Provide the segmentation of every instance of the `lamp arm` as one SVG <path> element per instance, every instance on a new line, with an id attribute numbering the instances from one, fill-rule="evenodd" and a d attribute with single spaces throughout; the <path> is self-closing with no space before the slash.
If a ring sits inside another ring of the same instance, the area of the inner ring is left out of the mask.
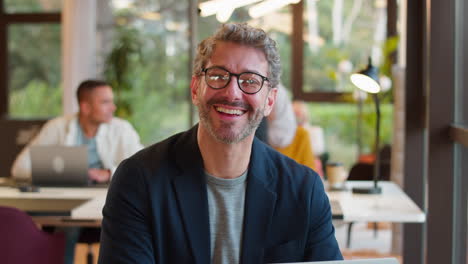
<path id="1" fill-rule="evenodd" d="M 378 182 L 380 179 L 380 113 L 380 104 L 379 100 L 378 93 L 374 94 L 373 95 L 373 99 L 375 104 L 376 110 L 376 116 L 375 137 L 375 147 L 374 145 L 375 151 L 374 173 L 373 177 L 374 183 L 374 187 L 377 188 L 378 186 Z"/>
<path id="2" fill-rule="evenodd" d="M 358 105 L 357 103 L 358 109 L 358 114 L 356 130 L 357 130 L 357 139 L 358 153 L 358 157 L 360 157 L 362 153 L 362 131 L 363 109 L 362 111 L 363 105 L 363 100 L 364 99 L 360 98 L 356 101 L 358 101 Z"/>

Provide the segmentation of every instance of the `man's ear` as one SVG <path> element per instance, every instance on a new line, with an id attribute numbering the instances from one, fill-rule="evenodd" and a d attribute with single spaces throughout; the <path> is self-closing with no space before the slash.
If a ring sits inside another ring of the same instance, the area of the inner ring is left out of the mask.
<path id="1" fill-rule="evenodd" d="M 272 111 L 276 100 L 278 90 L 275 86 L 275 88 L 271 88 L 268 92 L 268 93 L 265 104 L 264 112 L 264 116 L 268 116 Z"/>
<path id="2" fill-rule="evenodd" d="M 191 89 L 191 94 L 192 102 L 194 105 L 198 105 L 198 96 L 200 80 L 198 76 L 193 75 L 191 79 L 190 87 Z"/>

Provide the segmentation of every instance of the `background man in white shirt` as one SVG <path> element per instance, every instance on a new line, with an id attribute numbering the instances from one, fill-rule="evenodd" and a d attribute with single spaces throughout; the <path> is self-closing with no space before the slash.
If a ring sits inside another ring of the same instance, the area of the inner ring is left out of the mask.
<path id="1" fill-rule="evenodd" d="M 73 115 L 57 117 L 47 122 L 36 137 L 23 149 L 16 159 L 12 167 L 11 173 L 15 179 L 27 179 L 31 177 L 31 173 L 30 146 L 37 145 L 56 145 L 71 146 L 88 145 L 89 167 L 88 174 L 90 179 L 97 182 L 107 182 L 119 163 L 124 159 L 132 155 L 143 147 L 140 142 L 139 136 L 129 122 L 113 116 L 116 109 L 112 88 L 105 82 L 97 80 L 86 80 L 81 83 L 77 90 L 77 97 L 79 105 L 79 112 Z"/>
<path id="2" fill-rule="evenodd" d="M 79 112 L 73 115 L 57 117 L 47 122 L 36 137 L 23 149 L 16 159 L 11 169 L 11 173 L 15 179 L 26 180 L 31 177 L 31 170 L 30 147 L 36 145 L 52 145 L 73 146 L 86 145 L 88 149 L 88 175 L 91 180 L 98 183 L 108 182 L 119 163 L 143 148 L 138 135 L 129 122 L 113 116 L 116 109 L 112 88 L 105 82 L 98 80 L 86 80 L 81 83 L 77 90 L 77 97 L 79 105 Z M 65 264 L 74 262 L 74 248 L 81 232 L 81 228 L 72 227 L 58 229 L 66 234 Z"/>

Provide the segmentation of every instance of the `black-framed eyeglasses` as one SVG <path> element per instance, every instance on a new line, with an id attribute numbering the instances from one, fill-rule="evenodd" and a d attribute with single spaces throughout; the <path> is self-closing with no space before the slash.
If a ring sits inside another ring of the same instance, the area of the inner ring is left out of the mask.
<path id="1" fill-rule="evenodd" d="M 238 86 L 244 93 L 249 94 L 255 94 L 261 90 L 265 81 L 269 81 L 268 78 L 257 73 L 251 72 L 243 72 L 238 74 L 232 73 L 227 70 L 223 68 L 218 66 L 213 66 L 215 67 L 206 68 L 201 71 L 205 74 L 205 81 L 208 86 L 214 89 L 222 89 L 226 87 L 230 82 L 232 76 L 236 76 Z"/>

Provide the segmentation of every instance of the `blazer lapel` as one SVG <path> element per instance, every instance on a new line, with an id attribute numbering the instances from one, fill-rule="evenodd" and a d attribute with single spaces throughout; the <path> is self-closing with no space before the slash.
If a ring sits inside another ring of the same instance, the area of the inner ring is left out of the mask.
<path id="1" fill-rule="evenodd" d="M 267 162 L 265 159 L 265 148 L 256 138 L 253 144 L 246 191 L 243 235 L 241 263 L 263 263 L 263 250 L 267 236 L 266 236 L 270 226 L 276 202 L 277 196 L 275 192 L 269 189 L 272 179 L 272 172 L 268 171 Z"/>
<path id="2" fill-rule="evenodd" d="M 203 176 L 203 163 L 196 139 L 197 127 L 196 125 L 179 141 L 175 147 L 176 151 L 174 157 L 177 161 L 178 165 L 182 170 L 180 174 L 174 177 L 173 183 L 183 219 L 184 227 L 188 236 L 194 259 L 194 263 L 210 263 L 210 237 L 207 195 L 205 178 Z"/>

